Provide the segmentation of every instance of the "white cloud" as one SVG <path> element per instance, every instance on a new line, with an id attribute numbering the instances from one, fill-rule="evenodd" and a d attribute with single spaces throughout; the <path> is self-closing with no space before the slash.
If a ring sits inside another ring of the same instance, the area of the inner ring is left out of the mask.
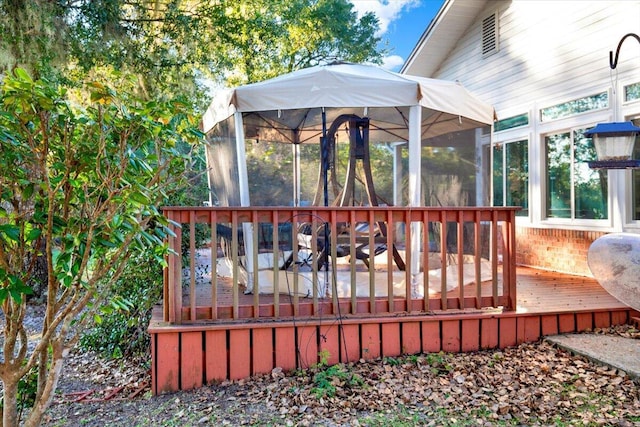
<path id="1" fill-rule="evenodd" d="M 404 60 L 401 56 L 397 55 L 389 55 L 391 56 L 384 57 L 383 60 L 381 67 L 387 70 L 394 71 L 395 71 L 400 68 L 403 64 Z"/>
<path id="2" fill-rule="evenodd" d="M 380 26 L 379 34 L 376 34 L 379 36 L 387 32 L 389 25 L 403 13 L 420 4 L 420 0 L 351 0 L 355 10 L 358 14 L 360 16 L 367 12 L 373 12 L 378 18 Z"/>
<path id="3" fill-rule="evenodd" d="M 368 12 L 373 12 L 377 17 L 379 21 L 379 30 L 376 36 L 380 37 L 387 33 L 392 25 L 401 15 L 410 11 L 411 9 L 420 5 L 421 0 L 350 0 L 359 17 Z M 397 72 L 404 62 L 404 58 L 398 55 L 391 55 L 383 58 L 382 68 Z"/>

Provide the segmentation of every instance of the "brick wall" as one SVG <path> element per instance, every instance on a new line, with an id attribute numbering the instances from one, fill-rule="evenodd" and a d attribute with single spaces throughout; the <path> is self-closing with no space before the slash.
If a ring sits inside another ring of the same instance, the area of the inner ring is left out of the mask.
<path id="1" fill-rule="evenodd" d="M 522 227 L 516 227 L 517 250 L 516 261 L 518 265 L 528 266 L 577 275 L 592 276 L 587 263 L 587 252 L 592 242 L 606 233 L 601 232 L 558 229 L 545 229 Z"/>

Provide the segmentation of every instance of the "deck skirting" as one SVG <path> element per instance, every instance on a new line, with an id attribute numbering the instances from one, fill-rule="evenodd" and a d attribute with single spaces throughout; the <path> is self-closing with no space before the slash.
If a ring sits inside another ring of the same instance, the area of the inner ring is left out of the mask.
<path id="1" fill-rule="evenodd" d="M 329 364 L 343 363 L 412 354 L 440 352 L 465 352 L 510 347 L 526 342 L 535 342 L 543 336 L 577 332 L 629 323 L 640 314 L 631 308 L 609 308 L 574 312 L 534 313 L 504 312 L 431 314 L 338 319 L 334 318 L 289 320 L 258 322 L 207 323 L 187 325 L 170 325 L 163 322 L 161 312 L 155 311 L 150 325 L 152 364 L 152 390 L 154 394 L 191 389 L 226 380 L 236 380 L 269 373 L 278 366 L 286 371 L 307 368 L 319 362 L 321 353 Z"/>

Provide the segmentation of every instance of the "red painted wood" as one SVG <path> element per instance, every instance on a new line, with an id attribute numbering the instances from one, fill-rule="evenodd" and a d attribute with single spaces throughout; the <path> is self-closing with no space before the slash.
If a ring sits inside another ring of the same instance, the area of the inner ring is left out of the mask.
<path id="1" fill-rule="evenodd" d="M 523 320 L 523 334 L 522 336 L 523 342 L 534 342 L 540 339 L 541 321 L 540 316 L 528 316 L 519 318 Z"/>
<path id="2" fill-rule="evenodd" d="M 157 382 L 157 374 L 155 370 L 157 366 L 156 343 L 157 339 L 157 334 L 151 332 L 150 336 L 151 352 L 151 358 L 152 366 L 151 373 L 152 371 L 151 378 L 151 390 L 153 395 L 158 395 Z M 165 315 L 163 311 L 163 316 Z"/>
<path id="3" fill-rule="evenodd" d="M 295 331 L 294 326 L 290 327 L 275 328 L 275 355 L 276 367 L 281 367 L 284 371 L 288 371 L 296 369 L 296 354 Z"/>
<path id="4" fill-rule="evenodd" d="M 406 322 L 401 324 L 402 332 L 402 354 L 416 354 L 421 352 L 421 339 L 420 322 Z"/>
<path id="5" fill-rule="evenodd" d="M 274 364 L 273 329 L 269 328 L 257 328 L 252 330 L 252 375 L 269 373 L 274 369 Z"/>
<path id="6" fill-rule="evenodd" d="M 177 333 L 166 333 L 156 334 L 157 344 L 156 346 L 157 350 L 156 354 L 157 358 L 155 362 L 157 379 L 156 381 L 157 389 L 157 394 L 170 391 L 174 391 L 179 389 L 179 370 L 180 366 L 179 359 L 179 334 Z"/>
<path id="7" fill-rule="evenodd" d="M 461 347 L 460 320 L 442 320 L 442 350 L 446 352 L 460 352 Z"/>
<path id="8" fill-rule="evenodd" d="M 360 341 L 359 324 L 343 324 L 341 328 L 341 339 L 340 344 L 341 352 L 340 354 L 342 363 L 357 362 L 360 358 Z"/>
<path id="9" fill-rule="evenodd" d="M 184 332 L 181 334 L 180 351 L 180 390 L 186 390 L 201 387 L 203 384 L 204 371 L 203 356 L 203 332 Z"/>
<path id="10" fill-rule="evenodd" d="M 558 320 L 558 315 L 542 315 L 541 318 L 541 331 L 543 336 L 555 335 L 559 333 Z"/>
<path id="11" fill-rule="evenodd" d="M 497 318 L 486 318 L 481 320 L 481 336 L 480 345 L 481 349 L 490 349 L 497 348 L 499 343 L 498 340 L 498 333 L 499 329 L 498 326 L 499 322 Z"/>
<path id="12" fill-rule="evenodd" d="M 480 319 L 463 319 L 461 325 L 462 329 L 461 346 L 461 351 L 466 352 L 477 351 L 480 347 Z"/>
<path id="13" fill-rule="evenodd" d="M 504 348 L 508 347 L 515 346 L 517 342 L 517 319 L 514 317 L 507 318 L 503 318 L 499 319 L 499 347 Z"/>
<path id="14" fill-rule="evenodd" d="M 582 332 L 586 330 L 589 330 L 593 328 L 593 313 L 589 312 L 585 313 L 576 313 L 576 332 Z"/>
<path id="15" fill-rule="evenodd" d="M 216 330 L 214 331 L 205 331 L 205 378 L 208 384 L 215 381 L 223 381 L 228 378 L 228 359 L 226 335 L 226 330 Z"/>
<path id="16" fill-rule="evenodd" d="M 401 350 L 400 329 L 400 323 L 382 323 L 382 357 L 395 357 L 401 355 L 402 349 Z"/>
<path id="17" fill-rule="evenodd" d="M 437 352 L 441 351 L 440 322 L 438 321 L 422 321 L 422 351 L 425 353 L 430 353 Z"/>
<path id="18" fill-rule="evenodd" d="M 558 314 L 558 333 L 566 333 L 575 332 L 576 328 L 575 314 L 573 313 Z"/>
<path id="19" fill-rule="evenodd" d="M 229 331 L 229 379 L 232 380 L 240 379 L 249 377 L 251 373 L 251 354 L 249 350 L 250 348 L 250 329 L 234 329 Z"/>
<path id="20" fill-rule="evenodd" d="M 381 344 L 380 325 L 376 323 L 366 323 L 361 326 L 362 342 L 362 357 L 366 360 L 372 360 L 381 356 Z"/>
<path id="21" fill-rule="evenodd" d="M 611 326 L 611 320 L 610 313 L 607 311 L 603 312 L 595 312 L 594 315 L 594 327 L 597 328 L 607 328 Z"/>
<path id="22" fill-rule="evenodd" d="M 524 317 L 517 317 L 516 320 L 516 346 L 525 342 L 525 324 Z"/>
<path id="23" fill-rule="evenodd" d="M 190 224 L 190 233 L 182 233 L 180 227 L 175 230 L 176 236 L 169 240 L 172 248 L 179 248 L 182 241 L 189 239 L 191 246 L 191 258 L 187 264 L 193 269 L 195 262 L 195 251 L 193 245 L 193 231 L 196 223 L 212 224 L 217 223 L 278 223 L 280 218 L 312 218 L 316 223 L 321 219 L 330 223 L 335 233 L 337 223 L 347 223 L 352 230 L 356 222 L 385 222 L 388 230 L 387 245 L 394 243 L 394 225 L 402 223 L 422 222 L 432 219 L 442 222 L 457 222 L 457 235 L 464 231 L 463 223 L 475 222 L 477 229 L 480 222 L 492 221 L 494 229 L 499 222 L 503 227 L 501 236 L 503 261 L 503 273 L 499 278 L 505 295 L 497 295 L 496 299 L 507 303 L 515 300 L 515 240 L 515 208 L 491 207 L 434 208 L 422 207 L 408 209 L 400 208 L 382 210 L 378 207 L 353 207 L 347 208 L 325 207 L 308 209 L 281 207 L 226 208 L 222 207 L 167 207 L 162 212 L 179 223 Z M 220 286 L 204 299 L 205 305 L 196 297 L 195 291 L 190 293 L 189 303 L 184 308 L 181 290 L 181 257 L 169 256 L 164 289 L 164 320 L 174 324 L 180 324 L 182 320 L 186 322 L 231 318 L 269 317 L 284 318 L 291 316 L 314 316 L 315 306 L 307 305 L 295 295 L 292 304 L 280 304 L 278 293 L 266 302 L 262 295 L 239 295 L 237 289 L 230 293 L 224 291 L 224 280 L 219 281 Z M 355 298 L 336 300 L 332 302 L 333 313 L 354 312 L 360 314 L 371 313 L 374 304 L 376 313 L 391 312 L 421 311 L 428 307 L 434 308 L 434 302 L 446 309 L 476 307 L 477 298 L 467 298 L 467 291 L 461 288 L 457 296 L 449 295 L 435 296 L 433 300 L 413 300 L 409 298 L 385 298 L 386 310 L 378 310 L 378 300 Z M 463 246 L 464 236 L 457 237 L 459 249 Z M 278 239 L 277 228 L 274 228 L 273 238 Z M 481 297 L 481 305 L 488 301 L 485 297 Z M 392 264 L 392 258 L 389 252 L 388 263 Z M 352 231 L 351 238 L 353 244 L 355 237 Z M 341 305 L 339 311 L 335 304 Z M 256 234 L 253 242 L 257 242 Z M 404 256 L 410 256 L 410 251 Z"/>
<path id="24" fill-rule="evenodd" d="M 340 348 L 338 328 L 338 324 L 333 324 L 328 326 L 323 324 L 320 328 L 320 350 L 322 354 L 322 357 L 326 358 L 328 364 L 332 365 L 340 363 Z"/>
<path id="25" fill-rule="evenodd" d="M 318 357 L 318 344 L 317 327 L 313 325 L 306 326 L 301 326 L 297 327 L 299 352 L 299 358 L 297 366 L 300 368 L 305 369 L 317 364 L 319 360 Z"/>
<path id="26" fill-rule="evenodd" d="M 620 325 L 627 324 L 629 321 L 628 314 L 630 314 L 626 311 L 612 311 L 611 314 L 611 324 L 614 325 Z"/>

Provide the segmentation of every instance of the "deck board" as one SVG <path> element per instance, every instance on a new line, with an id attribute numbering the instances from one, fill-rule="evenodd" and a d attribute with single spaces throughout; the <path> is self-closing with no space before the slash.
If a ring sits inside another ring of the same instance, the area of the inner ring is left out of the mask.
<path id="1" fill-rule="evenodd" d="M 595 279 L 582 276 L 576 276 L 555 272 L 525 267 L 518 267 L 516 272 L 517 282 L 517 307 L 515 313 L 554 313 L 588 311 L 609 309 L 626 308 L 624 304 L 620 302 L 603 289 Z M 217 283 L 217 292 L 219 308 L 223 311 L 229 311 L 233 300 L 233 290 L 229 279 L 218 278 Z M 202 284 L 197 289 L 196 302 L 197 306 L 209 306 L 211 299 L 211 286 Z M 240 292 L 238 296 L 239 307 L 247 307 L 245 311 L 250 312 L 250 308 L 254 303 L 254 295 L 242 293 L 244 287 L 240 287 Z M 268 306 L 273 304 L 274 298 L 271 294 L 260 294 L 259 299 L 260 306 Z M 280 293 L 279 298 L 280 304 L 286 306 L 292 303 L 294 298 L 288 294 Z M 482 287 L 482 296 L 491 296 L 491 283 L 484 283 Z M 475 284 L 465 286 L 464 295 L 469 297 L 475 294 Z M 304 312 L 304 306 L 311 305 L 313 300 L 310 298 L 300 297 L 299 300 Z M 189 305 L 190 296 L 188 292 L 183 296 L 185 307 Z M 448 293 L 448 297 L 454 298 L 459 295 L 459 290 L 454 290 Z M 320 303 L 330 302 L 331 298 L 324 299 L 320 298 Z M 358 298 L 359 302 L 367 302 L 368 298 Z M 402 301 L 405 297 L 396 297 L 397 301 Z M 381 297 L 379 301 L 386 301 L 386 297 Z M 439 294 L 430 297 L 439 299 Z M 349 301 L 346 297 L 340 301 Z"/>
<path id="2" fill-rule="evenodd" d="M 640 314 L 613 298 L 593 279 L 522 267 L 517 269 L 517 310 L 509 311 L 499 308 L 376 314 L 338 315 L 327 312 L 321 316 L 307 316 L 304 312 L 304 303 L 300 306 L 301 316 L 293 319 L 291 306 L 280 305 L 282 316 L 275 322 L 272 317 L 254 318 L 208 320 L 203 322 L 163 323 L 161 306 L 155 309 L 149 328 L 152 339 L 152 373 L 154 394 L 191 388 L 213 381 L 246 378 L 257 373 L 267 373 L 277 367 L 285 370 L 306 368 L 320 361 L 321 353 L 329 364 L 423 352 L 455 352 L 507 347 L 538 340 L 543 336 L 574 332 L 626 323 Z M 218 282 L 220 304 L 230 304 L 232 300 L 228 284 Z M 254 296 L 239 294 L 240 311 L 251 311 Z M 197 303 L 205 305 L 211 301 L 205 293 L 198 293 Z M 268 304 L 274 296 L 259 295 L 260 304 Z M 289 296 L 280 296 L 281 305 Z M 341 306 L 350 302 L 347 298 Z"/>
<path id="3" fill-rule="evenodd" d="M 517 313 L 542 313 L 549 312 L 553 313 L 566 312 L 589 311 L 603 309 L 627 308 L 627 306 L 619 301 L 602 288 L 594 278 L 576 276 L 530 268 L 519 267 L 516 274 L 517 278 Z"/>

